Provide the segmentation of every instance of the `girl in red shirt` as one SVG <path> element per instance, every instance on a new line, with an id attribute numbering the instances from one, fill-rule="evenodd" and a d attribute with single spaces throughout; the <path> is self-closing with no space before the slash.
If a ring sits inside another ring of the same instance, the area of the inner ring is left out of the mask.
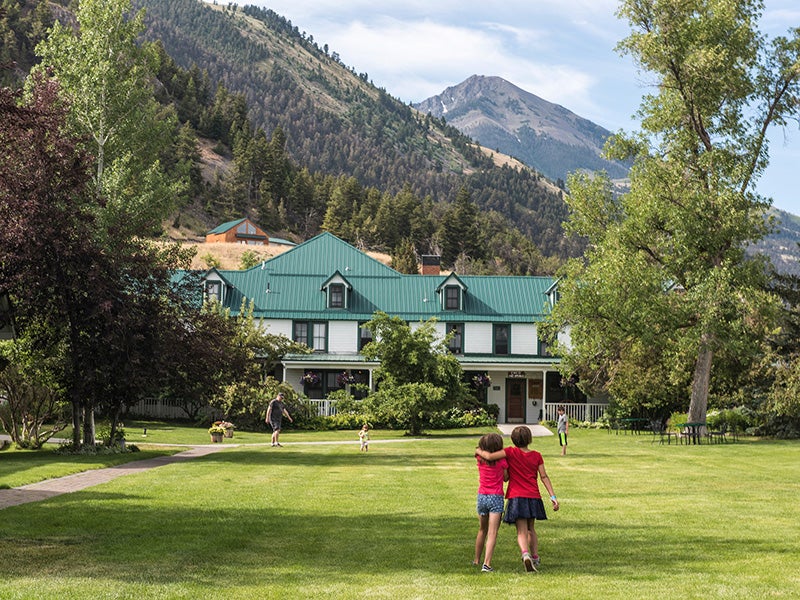
<path id="1" fill-rule="evenodd" d="M 491 561 L 503 510 L 503 482 L 508 479 L 507 461 L 503 458 L 495 461 L 487 461 L 478 457 L 477 462 L 479 477 L 479 484 L 477 500 L 477 510 L 479 517 L 479 530 L 476 536 L 474 566 L 480 565 L 480 559 L 485 547 L 485 552 L 483 564 L 481 568 L 481 572 L 492 572 Z M 493 433 L 482 436 L 479 441 L 478 449 L 490 452 L 502 450 L 503 446 L 503 439 L 499 434 Z"/>
<path id="2" fill-rule="evenodd" d="M 546 520 L 547 517 L 539 489 L 537 478 L 541 479 L 550 496 L 554 512 L 560 508 L 549 478 L 546 472 L 541 454 L 528 448 L 532 438 L 530 429 L 525 426 L 518 426 L 512 431 L 511 438 L 514 445 L 494 452 L 489 452 L 479 449 L 475 452 L 485 460 L 507 459 L 509 478 L 506 494 L 507 503 L 503 522 L 516 525 L 518 543 L 526 571 L 531 572 L 536 571 L 539 563 L 538 548 L 538 539 L 535 529 L 535 519 Z"/>

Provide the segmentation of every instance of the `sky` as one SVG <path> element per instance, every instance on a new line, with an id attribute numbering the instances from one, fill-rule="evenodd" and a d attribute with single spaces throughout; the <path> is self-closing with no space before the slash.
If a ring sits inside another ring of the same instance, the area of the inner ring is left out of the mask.
<path id="1" fill-rule="evenodd" d="M 372 82 L 406 103 L 416 103 L 440 93 L 474 75 L 499 76 L 526 91 L 564 107 L 611 131 L 636 131 L 640 126 L 634 115 L 652 80 L 638 71 L 629 57 L 620 55 L 614 48 L 629 32 L 628 24 L 615 16 L 618 0 L 239 0 L 239 5 L 250 4 L 272 9 L 315 40 L 321 48 L 327 43 L 330 53 L 337 52 L 342 62 L 359 73 L 367 73 Z M 796 172 L 800 165 L 800 130 L 795 122 L 786 129 L 774 129 L 770 137 L 770 165 L 758 185 L 759 193 L 772 198 L 775 207 L 800 216 L 800 189 Z M 767 0 L 759 29 L 770 37 L 787 34 L 789 27 L 800 27 L 800 3 L 795 0 Z"/>

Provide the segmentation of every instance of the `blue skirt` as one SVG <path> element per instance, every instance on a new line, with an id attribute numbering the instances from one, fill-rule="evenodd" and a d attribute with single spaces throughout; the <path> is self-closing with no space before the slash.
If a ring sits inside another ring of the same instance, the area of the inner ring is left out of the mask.
<path id="1" fill-rule="evenodd" d="M 545 510 L 544 505 L 541 499 L 515 497 L 507 500 L 506 509 L 503 518 L 504 523 L 513 524 L 519 519 L 527 519 L 546 520 L 547 516 Z"/>

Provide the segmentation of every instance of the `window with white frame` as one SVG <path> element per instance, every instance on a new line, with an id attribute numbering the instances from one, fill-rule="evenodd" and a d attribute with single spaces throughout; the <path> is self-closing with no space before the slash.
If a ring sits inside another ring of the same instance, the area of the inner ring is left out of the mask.
<path id="1" fill-rule="evenodd" d="M 293 340 L 297 342 L 305 344 L 316 352 L 325 352 L 327 349 L 327 322 L 319 322 L 295 321 L 293 325 Z"/>
<path id="2" fill-rule="evenodd" d="M 214 300 L 218 302 L 222 302 L 222 286 L 220 281 L 217 280 L 205 281 L 205 295 L 207 300 Z"/>

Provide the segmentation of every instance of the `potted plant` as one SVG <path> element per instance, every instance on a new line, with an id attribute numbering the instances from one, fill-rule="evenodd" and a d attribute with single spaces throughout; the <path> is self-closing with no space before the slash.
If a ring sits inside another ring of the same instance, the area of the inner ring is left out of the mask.
<path id="1" fill-rule="evenodd" d="M 224 437 L 232 439 L 235 427 L 233 423 L 226 421 L 221 421 L 218 423 L 214 423 L 219 425 L 220 427 L 224 428 Z"/>
<path id="2" fill-rule="evenodd" d="M 221 443 L 225 434 L 226 429 L 220 425 L 215 423 L 208 430 L 211 437 L 211 441 L 214 443 Z"/>

